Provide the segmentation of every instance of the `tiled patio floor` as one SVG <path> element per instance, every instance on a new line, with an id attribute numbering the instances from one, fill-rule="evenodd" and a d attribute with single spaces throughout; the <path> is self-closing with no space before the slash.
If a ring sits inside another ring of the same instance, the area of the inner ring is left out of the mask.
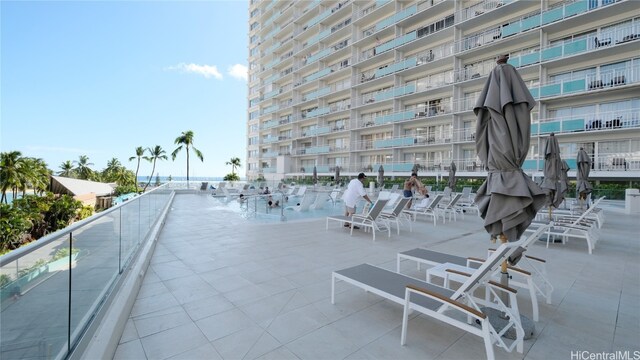
<path id="1" fill-rule="evenodd" d="M 348 231 L 334 222 L 326 232 L 324 219 L 272 224 L 253 224 L 235 214 L 214 209 L 212 198 L 205 195 L 181 194 L 176 196 L 147 273 L 117 350 L 115 359 L 469 359 L 485 358 L 482 339 L 423 316 L 414 317 L 410 322 L 407 346 L 399 346 L 402 306 L 343 283 L 338 284 L 335 306 L 330 303 L 331 272 L 365 262 L 395 270 L 396 253 L 420 246 L 459 255 L 483 257 L 490 244 L 480 218 L 470 215 L 455 222 L 437 225 L 418 219 L 411 234 L 406 230 L 389 238 L 381 234 L 373 244 L 371 235 L 357 230 L 351 238 Z M 528 253 L 545 259 L 555 289 L 551 305 L 540 301 L 540 318 L 533 338 L 525 342 L 524 355 L 496 349 L 496 358 L 571 359 L 571 351 L 609 352 L 619 350 L 640 350 L 640 226 L 639 217 L 622 214 L 621 208 L 606 208 L 606 222 L 593 255 L 588 255 L 586 241 L 572 240 L 567 245 L 553 244 L 548 250 L 542 243 L 533 245 Z M 518 294 L 521 313 L 531 316 L 530 300 L 524 290 Z M 405 263 L 402 272 L 419 276 L 414 264 Z M 338 203 L 336 213 L 343 212 Z"/>

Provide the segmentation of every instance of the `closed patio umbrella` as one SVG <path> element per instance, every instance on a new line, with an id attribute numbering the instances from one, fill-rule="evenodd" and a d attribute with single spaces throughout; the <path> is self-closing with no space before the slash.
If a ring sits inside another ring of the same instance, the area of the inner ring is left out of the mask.
<path id="1" fill-rule="evenodd" d="M 484 227 L 493 239 L 499 238 L 500 242 L 517 241 L 531 223 L 539 209 L 545 205 L 546 197 L 545 192 L 525 174 L 521 167 L 526 158 L 530 143 L 530 113 L 536 103 L 522 79 L 514 67 L 506 63 L 509 56 L 499 56 L 496 67 L 491 71 L 474 108 L 474 112 L 477 117 L 476 134 L 476 149 L 478 156 L 487 169 L 487 178 L 478 190 L 475 201 L 478 206 L 480 215 L 484 220 Z M 508 285 L 507 261 L 503 261 L 501 272 L 501 284 Z M 520 251 L 509 259 L 512 264 L 516 264 L 523 251 Z M 505 295 L 502 302 L 509 303 Z"/>
<path id="2" fill-rule="evenodd" d="M 522 79 L 514 67 L 506 62 L 507 56 L 498 60 L 498 65 L 492 70 L 474 108 L 477 117 L 476 136 L 476 148 L 478 156 L 488 170 L 487 178 L 477 192 L 476 199 L 486 231 L 494 238 L 500 236 L 502 241 L 517 241 L 531 223 L 537 212 L 546 203 L 546 196 L 543 190 L 537 185 L 522 171 L 521 167 L 526 158 L 530 143 L 530 112 L 536 103 Z"/>
<path id="3" fill-rule="evenodd" d="M 587 152 L 582 147 L 578 152 L 576 161 L 577 163 L 576 178 L 577 182 L 576 187 L 576 195 L 581 201 L 586 199 L 588 194 L 592 192 L 592 187 L 588 180 L 589 175 L 591 167 L 591 159 Z"/>
<path id="4" fill-rule="evenodd" d="M 336 164 L 335 171 L 334 180 L 335 184 L 337 184 L 339 183 L 340 175 L 340 167 L 337 165 Z"/>
<path id="5" fill-rule="evenodd" d="M 545 142 L 544 154 L 545 158 L 543 171 L 544 177 L 541 187 L 543 189 L 547 192 L 549 209 L 549 216 L 551 216 L 552 206 L 556 208 L 563 202 L 567 187 L 566 181 L 561 181 L 563 163 L 560 154 L 559 144 L 556 138 L 552 132 Z"/>
<path id="6" fill-rule="evenodd" d="M 570 170 L 569 164 L 568 164 L 566 160 L 562 160 L 561 174 L 560 179 L 565 189 L 565 193 L 566 195 L 566 191 L 569 187 L 568 171 Z"/>
<path id="7" fill-rule="evenodd" d="M 314 164 L 312 179 L 313 179 L 313 183 L 314 185 L 317 184 L 318 180 L 318 178 L 317 169 L 315 165 Z"/>
<path id="8" fill-rule="evenodd" d="M 382 189 L 384 185 L 384 169 L 382 165 L 381 164 L 378 170 L 378 174 L 377 178 L 378 186 Z"/>
<path id="9" fill-rule="evenodd" d="M 449 173 L 448 183 L 449 189 L 450 187 L 452 191 L 455 191 L 456 181 L 457 183 L 456 173 L 457 169 L 455 164 L 456 163 L 452 161 L 450 166 Z"/>
<path id="10" fill-rule="evenodd" d="M 420 165 L 416 163 L 415 163 L 411 170 L 413 174 L 414 173 L 418 174 L 419 168 L 420 170 Z"/>

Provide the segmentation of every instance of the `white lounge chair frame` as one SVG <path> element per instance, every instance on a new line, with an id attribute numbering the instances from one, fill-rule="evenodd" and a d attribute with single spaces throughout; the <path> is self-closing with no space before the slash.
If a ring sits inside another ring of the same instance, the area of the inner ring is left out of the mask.
<path id="1" fill-rule="evenodd" d="M 537 293 L 545 298 L 547 304 L 551 304 L 551 295 L 553 291 L 553 287 L 548 279 L 545 265 L 546 261 L 542 259 L 524 255 L 521 261 L 529 265 L 531 271 L 525 269 L 521 267 L 512 266 L 508 266 L 511 278 L 509 285 L 513 287 L 528 289 L 532 303 L 533 321 L 539 321 L 539 308 L 537 298 Z M 449 263 L 466 267 L 475 268 L 486 260 L 473 257 L 464 257 L 443 253 L 421 248 L 416 248 L 410 250 L 398 253 L 397 257 L 396 272 L 401 273 L 401 261 L 406 260 L 416 261 L 418 270 L 421 264 L 432 266 L 437 266 L 445 263 Z M 521 246 L 526 249 L 529 245 L 535 241 L 547 230 L 544 226 L 537 229 L 529 236 L 525 237 Z M 494 249 L 489 249 L 489 255 L 496 250 Z M 497 272 L 494 276 L 498 277 Z"/>
<path id="2" fill-rule="evenodd" d="M 599 230 L 595 224 L 584 223 L 584 220 L 588 215 L 592 213 L 599 202 L 605 198 L 601 197 L 593 203 L 593 206 L 588 209 L 580 216 L 574 219 L 568 219 L 567 222 L 562 221 L 562 218 L 558 218 L 547 231 L 547 249 L 551 240 L 551 236 L 560 236 L 564 245 L 567 242 L 568 238 L 578 238 L 585 239 L 587 242 L 589 255 L 590 253 L 591 255 L 599 238 Z"/>
<path id="3" fill-rule="evenodd" d="M 473 273 L 468 275 L 468 279 L 455 291 L 448 289 L 368 264 L 362 264 L 351 268 L 333 272 L 331 302 L 335 305 L 335 285 L 338 279 L 400 304 L 404 304 L 401 344 L 405 345 L 408 328 L 408 315 L 411 310 L 417 310 L 429 316 L 454 326 L 483 338 L 488 359 L 494 359 L 493 343 L 509 352 L 515 349 L 522 354 L 524 333 L 521 323 L 514 290 L 496 283 L 490 280 L 491 274 L 499 267 L 500 263 L 518 248 L 520 241 L 501 245 L 496 252 Z M 480 305 L 497 309 L 507 314 L 508 320 L 504 328 L 498 330 L 493 327 L 485 314 L 480 311 Z M 485 287 L 491 301 L 487 302 L 472 295 L 480 286 Z M 509 344 L 501 336 L 513 326 L 516 332 L 516 339 Z M 450 309 L 466 315 L 467 323 L 447 314 Z M 496 291 L 507 293 L 511 307 L 505 305 Z M 472 324 L 473 318 L 481 323 L 481 330 Z M 386 281 L 384 286 L 376 286 L 374 282 Z M 400 287 L 405 286 L 404 293 Z M 372 277 L 367 275 L 376 272 Z"/>
<path id="4" fill-rule="evenodd" d="M 375 235 L 376 231 L 381 231 L 386 230 L 388 233 L 388 237 L 390 237 L 390 227 L 388 222 L 380 217 L 382 210 L 389 200 L 385 199 L 376 201 L 366 214 L 355 214 L 351 216 L 340 215 L 328 216 L 326 219 L 326 230 L 328 230 L 329 220 L 333 220 L 342 223 L 346 223 L 350 224 L 350 233 L 352 236 L 353 232 L 354 226 L 364 227 L 366 229 L 372 229 L 373 239 L 375 243 Z"/>
<path id="5" fill-rule="evenodd" d="M 454 221 L 457 221 L 457 214 L 458 212 L 456 208 L 456 205 L 462 196 L 462 194 L 456 194 L 450 201 L 449 203 L 443 206 L 438 207 L 437 210 L 438 211 L 442 214 L 443 220 L 443 224 L 447 215 L 445 214 L 449 214 L 449 220 L 451 223 L 451 217 L 453 214 Z M 464 213 L 460 212 L 463 217 L 464 219 Z"/>
<path id="6" fill-rule="evenodd" d="M 300 205 L 296 205 L 290 206 L 285 207 L 284 210 L 304 211 L 308 211 L 314 202 L 315 202 L 316 196 L 315 194 L 308 193 L 303 196 L 303 197 L 300 202 Z"/>
<path id="7" fill-rule="evenodd" d="M 398 201 L 393 209 L 390 213 L 383 211 L 380 216 L 385 219 L 386 219 L 389 224 L 393 222 L 396 224 L 397 232 L 398 236 L 400 233 L 400 223 L 405 221 L 409 224 L 410 232 L 412 232 L 412 227 L 411 220 L 410 216 L 403 212 L 403 211 L 407 204 L 412 198 L 403 198 Z"/>
<path id="8" fill-rule="evenodd" d="M 314 202 L 310 205 L 309 209 L 312 210 L 318 210 L 322 209 L 326 206 L 327 202 L 331 201 L 329 192 L 318 192 Z"/>
<path id="9" fill-rule="evenodd" d="M 414 222 L 416 221 L 417 215 L 432 216 L 434 224 L 435 227 L 437 223 L 437 219 L 440 214 L 436 209 L 438 205 L 443 198 L 443 194 L 438 194 L 433 198 L 425 208 L 420 208 L 408 209 L 402 210 L 408 214 L 412 217 Z"/>

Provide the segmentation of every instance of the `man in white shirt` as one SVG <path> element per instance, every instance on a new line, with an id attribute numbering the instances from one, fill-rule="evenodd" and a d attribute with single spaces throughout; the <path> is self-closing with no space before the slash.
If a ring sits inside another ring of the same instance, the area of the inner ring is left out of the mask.
<path id="1" fill-rule="evenodd" d="M 345 215 L 348 216 L 355 214 L 356 210 L 356 204 L 361 196 L 372 205 L 372 202 L 366 193 L 364 189 L 364 183 L 366 176 L 364 173 L 360 173 L 356 179 L 352 179 L 349 183 L 344 193 L 342 198 L 345 204 Z M 349 224 L 345 224 L 344 227 L 349 227 Z"/>

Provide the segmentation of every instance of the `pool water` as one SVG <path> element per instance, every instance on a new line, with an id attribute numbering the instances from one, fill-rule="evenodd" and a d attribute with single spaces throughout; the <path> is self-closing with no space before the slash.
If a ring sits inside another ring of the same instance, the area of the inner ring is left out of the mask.
<path id="1" fill-rule="evenodd" d="M 124 194 L 114 198 L 112 204 L 112 206 L 114 206 L 129 200 L 137 196 L 138 196 L 138 194 L 134 192 L 132 193 Z"/>
<path id="2" fill-rule="evenodd" d="M 213 208 L 219 211 L 223 211 L 235 214 L 249 221 L 253 221 L 265 223 L 273 223 L 285 221 L 297 221 L 324 218 L 330 215 L 344 215 L 344 203 L 339 202 L 334 205 L 332 201 L 328 201 L 322 209 L 310 209 L 306 211 L 297 211 L 292 209 L 302 199 L 293 198 L 277 207 L 269 207 L 265 197 L 249 197 L 242 202 L 236 197 L 229 199 L 225 197 L 216 197 L 210 196 Z M 275 195 L 273 201 L 278 200 L 279 196 Z"/>

